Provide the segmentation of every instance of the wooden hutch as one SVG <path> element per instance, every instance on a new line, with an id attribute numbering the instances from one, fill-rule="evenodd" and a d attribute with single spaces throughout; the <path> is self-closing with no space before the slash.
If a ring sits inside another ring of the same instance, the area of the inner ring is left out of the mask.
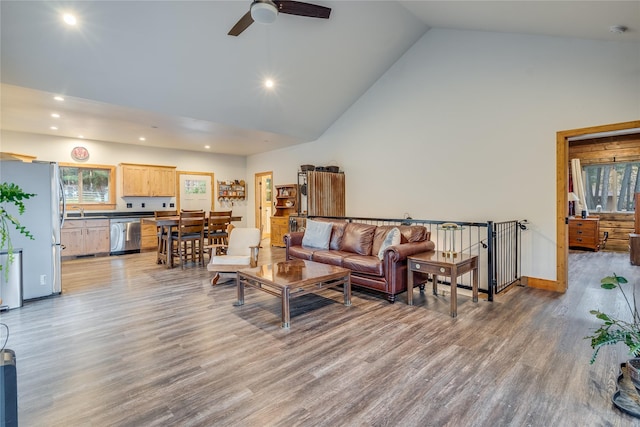
<path id="1" fill-rule="evenodd" d="M 271 219 L 271 245 L 274 246 L 284 247 L 284 235 L 288 233 L 289 229 L 289 216 L 296 214 L 299 207 L 299 189 L 297 184 L 288 184 L 286 185 L 275 185 L 275 196 L 274 207 L 275 211 Z"/>

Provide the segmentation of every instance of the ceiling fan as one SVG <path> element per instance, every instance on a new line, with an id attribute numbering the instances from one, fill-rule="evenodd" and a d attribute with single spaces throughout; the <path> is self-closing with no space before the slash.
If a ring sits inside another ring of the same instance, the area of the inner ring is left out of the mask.
<path id="1" fill-rule="evenodd" d="M 281 13 L 309 17 L 328 19 L 330 15 L 331 8 L 298 1 L 278 0 L 254 0 L 251 5 L 249 10 L 234 26 L 227 35 L 237 36 L 250 26 L 254 21 L 265 24 L 274 22 L 278 14 Z"/>

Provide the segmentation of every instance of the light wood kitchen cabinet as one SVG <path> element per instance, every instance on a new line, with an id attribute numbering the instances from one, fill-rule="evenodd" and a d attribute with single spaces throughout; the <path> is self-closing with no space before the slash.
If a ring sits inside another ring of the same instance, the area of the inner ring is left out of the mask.
<path id="1" fill-rule="evenodd" d="M 270 238 L 272 246 L 285 247 L 284 239 L 284 235 L 288 233 L 288 229 L 289 215 L 285 216 L 271 216 L 271 236 Z"/>
<path id="2" fill-rule="evenodd" d="M 64 224 L 61 230 L 61 244 L 63 245 L 62 256 L 79 256 L 101 254 L 108 254 L 110 251 L 110 230 L 109 219 L 67 219 Z"/>
<path id="3" fill-rule="evenodd" d="M 122 197 L 175 197 L 176 193 L 176 175 L 174 166 L 163 166 L 120 163 L 122 178 Z"/>
<path id="4" fill-rule="evenodd" d="M 149 190 L 148 186 L 149 178 L 148 168 L 146 166 L 130 165 L 121 164 L 122 184 L 122 196 L 145 196 L 149 194 Z"/>
<path id="5" fill-rule="evenodd" d="M 158 234 L 157 226 L 151 223 L 147 223 L 141 220 L 141 251 L 152 250 L 157 250 L 158 242 Z"/>

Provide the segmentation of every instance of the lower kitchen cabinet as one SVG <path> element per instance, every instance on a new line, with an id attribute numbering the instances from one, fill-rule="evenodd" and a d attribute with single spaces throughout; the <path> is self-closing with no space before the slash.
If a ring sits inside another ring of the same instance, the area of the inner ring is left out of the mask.
<path id="1" fill-rule="evenodd" d="M 109 219 L 67 219 L 62 227 L 61 232 L 62 256 L 79 256 L 101 254 L 109 254 L 110 250 L 110 230 Z"/>
<path id="2" fill-rule="evenodd" d="M 141 251 L 153 250 L 157 250 L 158 242 L 158 230 L 156 224 L 141 222 Z"/>

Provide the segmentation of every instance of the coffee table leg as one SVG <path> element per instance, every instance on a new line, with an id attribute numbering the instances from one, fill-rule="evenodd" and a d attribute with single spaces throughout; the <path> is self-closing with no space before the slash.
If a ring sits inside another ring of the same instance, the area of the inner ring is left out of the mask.
<path id="1" fill-rule="evenodd" d="M 282 325 L 281 323 L 282 328 L 290 328 L 290 290 L 288 286 L 285 286 L 282 290 L 281 298 L 282 300 Z"/>
<path id="2" fill-rule="evenodd" d="M 344 299 L 344 305 L 347 306 L 351 306 L 351 286 L 350 275 L 346 277 L 346 282 L 347 283 L 343 284 Z"/>
<path id="3" fill-rule="evenodd" d="M 244 282 L 241 280 L 239 272 L 236 277 L 237 295 L 237 302 L 232 305 L 236 306 L 240 306 L 244 304 Z"/>

